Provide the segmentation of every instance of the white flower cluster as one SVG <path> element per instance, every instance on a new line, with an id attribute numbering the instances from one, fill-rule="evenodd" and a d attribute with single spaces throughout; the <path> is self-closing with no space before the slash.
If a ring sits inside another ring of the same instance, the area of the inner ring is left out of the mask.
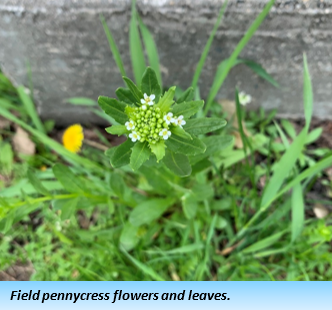
<path id="1" fill-rule="evenodd" d="M 240 92 L 238 96 L 239 98 L 239 103 L 244 106 L 245 106 L 250 103 L 251 103 L 252 99 L 252 98 L 248 93 L 247 95 L 244 91 Z"/>
<path id="2" fill-rule="evenodd" d="M 171 132 L 169 129 L 169 125 L 180 126 L 178 127 L 183 128 L 182 126 L 186 124 L 183 115 L 177 117 L 172 115 L 174 113 L 169 112 L 162 117 L 161 113 L 159 108 L 153 108 L 155 96 L 153 93 L 149 96 L 144 92 L 144 99 L 141 99 L 142 107 L 137 109 L 142 111 L 137 113 L 138 119 L 135 121 L 131 119 L 124 124 L 129 132 L 130 130 L 129 138 L 134 142 L 138 141 L 143 142 L 146 140 L 155 144 L 158 140 L 158 134 L 162 139 L 167 140 L 171 136 Z"/>

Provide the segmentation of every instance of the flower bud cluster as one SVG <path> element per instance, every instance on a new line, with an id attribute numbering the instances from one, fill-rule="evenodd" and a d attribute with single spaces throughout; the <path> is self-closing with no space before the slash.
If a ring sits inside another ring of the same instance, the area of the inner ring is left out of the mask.
<path id="1" fill-rule="evenodd" d="M 178 126 L 182 128 L 182 125 L 186 124 L 181 114 L 179 117 L 173 117 L 173 114 L 171 112 L 165 113 L 161 111 L 159 107 L 154 107 L 153 99 L 155 98 L 155 95 L 148 96 L 144 93 L 144 99 L 141 100 L 142 106 L 134 108 L 134 111 L 132 111 L 130 119 L 125 125 L 127 130 L 131 131 L 129 138 L 134 142 L 138 141 L 142 142 L 147 141 L 151 144 L 156 144 L 160 140 L 166 140 L 171 136 L 171 132 L 169 129 L 169 125 Z"/>
<path id="2" fill-rule="evenodd" d="M 160 133 L 165 129 L 169 132 L 167 123 L 163 119 L 164 115 L 158 107 L 157 108 L 150 106 L 144 105 L 140 107 L 136 107 L 131 119 L 127 124 L 126 122 L 127 129 L 132 131 L 129 136 L 132 140 L 134 142 L 138 141 L 142 142 L 147 141 L 152 144 L 156 144 L 161 138 Z"/>

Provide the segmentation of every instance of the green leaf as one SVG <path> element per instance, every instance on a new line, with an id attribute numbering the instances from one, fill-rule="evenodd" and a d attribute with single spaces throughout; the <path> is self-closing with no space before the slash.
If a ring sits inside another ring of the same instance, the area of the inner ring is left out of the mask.
<path id="1" fill-rule="evenodd" d="M 89 98 L 83 97 L 75 97 L 71 98 L 65 99 L 66 102 L 75 105 L 92 106 L 96 106 L 97 104 L 98 103 L 94 100 Z"/>
<path id="2" fill-rule="evenodd" d="M 323 131 L 324 130 L 320 127 L 318 128 L 316 128 L 310 132 L 307 136 L 305 143 L 306 144 L 310 144 L 316 141 L 321 135 Z"/>
<path id="3" fill-rule="evenodd" d="M 269 74 L 266 71 L 262 66 L 254 61 L 250 60 L 242 59 L 238 59 L 236 62 L 237 64 L 242 63 L 249 67 L 252 70 L 259 76 L 264 79 L 271 84 L 277 88 L 280 88 L 280 86 L 276 80 Z"/>
<path id="4" fill-rule="evenodd" d="M 0 141 L 0 173 L 5 174 L 9 176 L 12 173 L 14 161 L 14 153 L 10 143 L 5 142 L 1 143 Z"/>
<path id="5" fill-rule="evenodd" d="M 131 106 L 127 106 L 125 109 L 125 112 L 129 118 L 130 119 L 134 120 L 135 122 L 137 119 L 136 110 L 135 108 Z"/>
<path id="6" fill-rule="evenodd" d="M 61 210 L 61 219 L 64 220 L 69 219 L 74 213 L 78 203 L 79 199 L 79 197 L 73 197 L 75 198 L 65 199 L 54 200 L 53 205 L 54 210 Z"/>
<path id="7" fill-rule="evenodd" d="M 305 55 L 304 56 L 304 70 L 303 83 L 304 91 L 303 96 L 305 115 L 306 123 L 305 127 L 301 132 L 294 140 L 291 146 L 287 150 L 277 165 L 273 175 L 264 191 L 261 203 L 261 207 L 263 210 L 268 207 L 270 203 L 278 196 L 278 192 L 281 186 L 285 179 L 289 174 L 291 170 L 300 156 L 302 152 L 307 136 L 312 116 L 313 103 L 313 99 L 311 82 Z"/>
<path id="8" fill-rule="evenodd" d="M 216 224 L 216 228 L 219 229 L 223 229 L 227 227 L 228 225 L 228 223 L 226 219 L 220 216 L 217 216 Z"/>
<path id="9" fill-rule="evenodd" d="M 170 108 L 174 101 L 173 100 L 175 93 L 175 91 L 176 87 L 174 86 L 170 88 L 169 89 L 164 95 L 163 95 L 159 101 L 155 106 L 160 108 L 162 112 L 168 112 Z"/>
<path id="10" fill-rule="evenodd" d="M 204 109 L 204 114 L 205 116 L 208 112 L 214 99 L 228 74 L 230 70 L 233 66 L 241 52 L 258 28 L 265 18 L 275 1 L 276 0 L 270 0 L 263 10 L 255 20 L 249 28 L 244 36 L 240 41 L 234 50 L 230 57 L 225 63 L 224 70 L 220 71 L 220 74 L 215 76 L 213 84 L 211 88 L 208 96 L 207 103 Z"/>
<path id="11" fill-rule="evenodd" d="M 273 201 L 275 196 L 278 192 L 281 186 L 284 181 L 288 176 L 291 170 L 294 166 L 300 155 L 302 151 L 306 137 L 306 132 L 307 131 L 303 130 L 298 137 L 297 137 L 286 151 L 278 163 L 273 175 L 265 188 L 261 202 L 261 207 L 266 207 L 269 201 Z"/>
<path id="12" fill-rule="evenodd" d="M 275 243 L 284 235 L 286 231 L 282 231 L 263 239 L 242 250 L 243 253 L 246 254 L 256 252 L 266 248 L 273 245 Z"/>
<path id="13" fill-rule="evenodd" d="M 121 250 L 132 263 L 145 274 L 152 278 L 153 280 L 160 281 L 166 281 L 162 277 L 151 268 L 145 265 L 136 259 L 128 253 L 126 251 L 123 247 Z"/>
<path id="14" fill-rule="evenodd" d="M 206 146 L 206 150 L 203 154 L 199 154 L 194 156 L 190 156 L 189 159 L 190 159 L 190 163 L 193 164 L 197 163 L 203 159 L 227 148 L 231 145 L 233 141 L 233 137 L 231 136 L 208 136 L 210 137 L 205 137 L 201 140 Z"/>
<path id="15" fill-rule="evenodd" d="M 67 167 L 61 164 L 55 164 L 52 169 L 54 174 L 56 178 L 63 186 L 66 190 L 72 193 L 85 193 L 86 189 L 84 185 L 76 175 Z"/>
<path id="16" fill-rule="evenodd" d="M 286 149 L 288 149 L 290 144 L 289 143 L 289 142 L 284 132 L 276 122 L 274 122 L 274 124 L 277 130 L 284 145 Z M 296 137 L 296 134 L 295 135 Z"/>
<path id="17" fill-rule="evenodd" d="M 130 157 L 134 143 L 130 140 L 128 138 L 125 142 L 118 146 L 112 149 L 115 149 L 113 150 L 111 155 L 110 160 L 111 163 L 114 168 L 118 168 L 122 166 L 127 165 L 130 163 Z"/>
<path id="18" fill-rule="evenodd" d="M 126 124 L 124 123 L 128 121 L 128 117 L 125 113 L 126 104 L 118 101 L 118 100 L 111 98 L 103 96 L 99 96 L 98 98 L 98 102 L 99 106 L 103 109 L 106 114 L 114 118 L 114 120 L 121 124 Z"/>
<path id="19" fill-rule="evenodd" d="M 192 170 L 187 156 L 182 154 L 176 154 L 170 151 L 167 151 L 166 154 L 165 159 L 164 157 L 163 162 L 166 166 L 169 169 L 175 174 L 181 177 L 185 177 L 190 175 Z"/>
<path id="20" fill-rule="evenodd" d="M 224 14 L 228 1 L 225 1 L 219 12 L 219 13 L 216 23 L 215 21 L 214 27 L 211 33 L 202 53 L 199 61 L 197 65 L 193 79 L 192 84 L 191 84 L 194 89 L 197 87 L 197 84 L 207 56 L 211 47 L 213 40 L 218 28 Z"/>
<path id="21" fill-rule="evenodd" d="M 208 133 L 219 129 L 223 127 L 227 124 L 226 120 L 225 120 L 218 118 L 195 118 L 193 119 L 189 119 L 184 126 L 185 131 L 190 134 L 197 135 Z"/>
<path id="22" fill-rule="evenodd" d="M 305 214 L 305 209 L 303 197 L 303 193 L 301 183 L 298 183 L 298 184 L 294 186 L 292 194 L 292 236 L 291 241 L 294 242 L 300 235 L 302 231 L 304 226 Z"/>
<path id="23" fill-rule="evenodd" d="M 191 195 L 186 195 L 181 199 L 182 207 L 184 213 L 186 218 L 189 219 L 191 219 L 195 217 L 197 212 L 198 207 L 198 203 L 196 199 Z"/>
<path id="24" fill-rule="evenodd" d="M 171 132 L 176 135 L 185 139 L 193 140 L 192 139 L 192 138 L 190 134 L 186 132 L 183 128 L 181 128 L 178 126 L 174 127 L 173 125 L 170 129 Z"/>
<path id="25" fill-rule="evenodd" d="M 128 78 L 124 76 L 123 79 L 128 87 L 132 94 L 136 100 L 136 102 L 140 104 L 140 100 L 143 98 L 143 94 L 142 93 L 136 85 Z"/>
<path id="26" fill-rule="evenodd" d="M 174 200 L 175 199 L 169 198 L 165 198 L 167 199 L 151 199 L 142 203 L 138 204 L 136 208 L 130 213 L 129 220 L 130 223 L 135 226 L 140 226 L 144 224 L 147 224 L 161 217 L 164 212 L 173 204 Z"/>
<path id="27" fill-rule="evenodd" d="M 156 95 L 155 96 L 155 103 L 158 103 L 161 93 L 161 88 L 158 82 L 158 80 L 156 74 L 153 69 L 152 70 L 149 66 L 145 71 L 142 78 L 141 85 L 141 90 L 143 94 L 145 93 L 149 96 L 152 94 Z"/>
<path id="28" fill-rule="evenodd" d="M 147 165 L 145 165 L 141 167 L 139 171 L 143 174 L 146 179 L 146 180 L 153 189 L 153 191 L 157 192 L 161 194 L 168 195 L 172 189 L 172 188 L 168 182 L 175 179 L 176 177 L 168 170 L 163 166 L 161 167 L 147 167 Z"/>
<path id="29" fill-rule="evenodd" d="M 172 134 L 166 141 L 166 146 L 172 151 L 177 153 L 181 153 L 187 155 L 194 155 L 198 154 L 203 153 L 205 152 L 206 148 L 205 144 L 196 137 L 194 135 L 192 140 L 188 140 L 180 137 L 174 134 Z"/>
<path id="30" fill-rule="evenodd" d="M 106 22 L 103 16 L 101 14 L 100 19 L 102 24 L 109 44 L 110 49 L 112 53 L 113 57 L 122 76 L 125 76 L 126 74 L 120 54 L 116 44 L 114 40 L 111 32 L 108 27 Z"/>
<path id="31" fill-rule="evenodd" d="M 171 255 L 175 255 L 184 254 L 192 252 L 200 251 L 200 250 L 204 249 L 205 246 L 201 243 L 197 243 L 195 244 L 191 244 L 165 251 L 155 250 L 147 250 L 146 252 L 149 254 L 161 254 L 166 255 L 164 254 Z"/>
<path id="32" fill-rule="evenodd" d="M 126 187 L 126 183 L 125 183 L 122 175 L 116 173 L 112 173 L 111 176 L 110 180 L 110 184 L 111 188 L 118 197 L 123 198 L 124 198 L 125 194 Z"/>
<path id="33" fill-rule="evenodd" d="M 162 80 L 160 66 L 158 52 L 157 48 L 152 35 L 148 29 L 144 24 L 138 15 L 138 17 L 139 25 L 141 32 L 146 51 L 151 68 L 152 67 L 156 74 L 160 86 L 162 89 Z"/>
<path id="34" fill-rule="evenodd" d="M 295 139 L 296 137 L 296 131 L 294 127 L 289 120 L 284 119 L 280 121 L 282 122 L 281 123 L 286 132 L 290 138 Z"/>
<path id="35" fill-rule="evenodd" d="M 193 196 L 196 200 L 197 201 L 203 201 L 209 199 L 213 197 L 214 193 L 213 185 L 208 183 L 204 184 L 199 183 L 195 183 L 191 190 L 193 194 Z"/>
<path id="36" fill-rule="evenodd" d="M 135 80 L 137 85 L 140 86 L 139 84 L 146 67 L 144 55 L 141 41 L 137 24 L 137 20 L 136 1 L 132 1 L 131 18 L 130 22 L 129 35 L 129 44 L 131 59 Z"/>
<path id="37" fill-rule="evenodd" d="M 26 92 L 24 86 L 19 86 L 17 89 L 18 94 L 22 102 L 27 113 L 31 119 L 36 129 L 42 133 L 46 133 L 43 125 L 39 117 L 33 102 L 30 97 Z"/>
<path id="38" fill-rule="evenodd" d="M 195 101 L 185 102 L 181 104 L 178 105 L 174 105 L 172 109 L 172 113 L 176 116 L 183 115 L 185 119 L 195 114 L 203 107 L 204 103 L 203 99 L 198 101 Z"/>
<path id="39" fill-rule="evenodd" d="M 184 102 L 191 101 L 194 97 L 194 89 L 193 87 L 189 87 L 186 91 L 184 91 L 180 97 L 175 101 L 179 104 Z"/>
<path id="40" fill-rule="evenodd" d="M 119 87 L 115 92 L 120 101 L 122 101 L 131 105 L 137 103 L 137 99 L 136 98 L 132 93 L 130 89 L 126 89 L 126 88 Z"/>
<path id="41" fill-rule="evenodd" d="M 197 163 L 192 165 L 192 174 L 196 174 L 204 170 L 212 168 L 211 167 L 211 162 L 206 158 Z"/>
<path id="42" fill-rule="evenodd" d="M 134 248 L 135 247 L 139 240 L 138 233 L 138 227 L 134 226 L 129 223 L 126 223 L 125 226 L 124 226 L 120 236 L 120 243 L 123 248 L 128 251 Z"/>
<path id="43" fill-rule="evenodd" d="M 132 153 L 130 159 L 130 164 L 131 168 L 135 171 L 137 171 L 141 166 L 150 156 L 151 152 L 149 148 L 149 145 L 147 141 L 146 141 L 142 143 L 141 142 L 137 142 L 134 146 L 132 150 Z"/>
<path id="44" fill-rule="evenodd" d="M 51 196 L 51 193 L 43 186 L 41 182 L 31 170 L 29 169 L 27 173 L 27 176 L 30 182 L 36 191 L 41 194 L 45 196 Z"/>
<path id="45" fill-rule="evenodd" d="M 154 153 L 156 155 L 158 163 L 165 155 L 165 144 L 164 140 L 161 140 L 155 144 L 152 144 L 150 145 L 152 153 Z"/>
<path id="46" fill-rule="evenodd" d="M 60 242 L 70 245 L 73 244 L 73 241 L 66 236 L 62 233 L 59 231 L 54 228 L 56 227 L 53 227 L 53 231 L 54 235 L 58 238 Z"/>
<path id="47" fill-rule="evenodd" d="M 313 176 L 317 174 L 328 167 L 332 165 L 332 155 L 316 163 L 315 165 L 308 168 L 304 171 L 291 180 L 287 185 L 274 196 L 263 205 L 262 204 L 261 210 L 264 210 L 268 208 L 272 202 L 287 192 L 291 189 L 296 185 L 304 180 Z"/>
<path id="48" fill-rule="evenodd" d="M 20 110 L 20 106 L 17 105 L 6 99 L 0 98 L 0 106 L 5 109 L 9 110 L 10 109 L 19 111 Z"/>
<path id="49" fill-rule="evenodd" d="M 121 135 L 129 133 L 129 132 L 126 127 L 127 126 L 121 125 L 114 125 L 110 127 L 108 127 L 104 130 L 107 130 L 105 131 L 111 134 L 121 136 Z"/>

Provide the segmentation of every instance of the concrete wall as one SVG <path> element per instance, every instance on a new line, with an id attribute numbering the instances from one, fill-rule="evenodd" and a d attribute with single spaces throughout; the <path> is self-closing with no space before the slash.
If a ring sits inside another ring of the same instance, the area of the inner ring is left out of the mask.
<path id="1" fill-rule="evenodd" d="M 5 71 L 19 84 L 27 84 L 26 61 L 30 60 L 38 109 L 43 118 L 54 118 L 60 125 L 75 122 L 98 121 L 85 109 L 65 104 L 63 99 L 76 96 L 83 96 L 95 99 L 100 95 L 114 96 L 115 89 L 123 84 L 113 59 L 99 19 L 99 14 L 103 13 L 108 24 L 114 35 L 123 58 L 126 71 L 131 73 L 128 43 L 128 26 L 130 18 L 130 0 L 0 0 L 0 62 Z M 323 118 L 332 118 L 332 104 L 330 100 L 332 93 L 332 0 L 301 0 L 295 1 L 277 0 L 276 5 L 240 56 L 260 62 L 283 86 L 280 91 L 258 77 L 242 65 L 232 70 L 218 96 L 222 98 L 233 98 L 236 85 L 253 96 L 254 100 L 252 107 L 277 108 L 280 114 L 294 117 L 302 116 L 302 53 L 306 51 L 314 87 L 315 99 L 314 115 Z M 184 88 L 190 85 L 194 70 L 222 3 L 220 0 L 138 0 L 137 5 L 144 22 L 154 34 L 160 55 L 165 85 L 178 85 Z M 267 2 L 266 0 L 229 0 L 227 11 L 217 34 L 203 72 L 200 84 L 202 96 L 206 96 L 217 66 L 222 59 L 228 57 L 251 23 Z"/>

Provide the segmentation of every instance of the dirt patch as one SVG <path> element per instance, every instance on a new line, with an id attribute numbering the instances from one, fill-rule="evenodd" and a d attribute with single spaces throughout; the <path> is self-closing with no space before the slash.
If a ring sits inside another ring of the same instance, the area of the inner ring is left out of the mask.
<path id="1" fill-rule="evenodd" d="M 20 262 L 18 262 L 3 271 L 0 271 L 0 281 L 29 281 L 31 276 L 34 272 L 34 270 L 33 266 L 31 262 L 28 262 L 24 264 Z"/>

